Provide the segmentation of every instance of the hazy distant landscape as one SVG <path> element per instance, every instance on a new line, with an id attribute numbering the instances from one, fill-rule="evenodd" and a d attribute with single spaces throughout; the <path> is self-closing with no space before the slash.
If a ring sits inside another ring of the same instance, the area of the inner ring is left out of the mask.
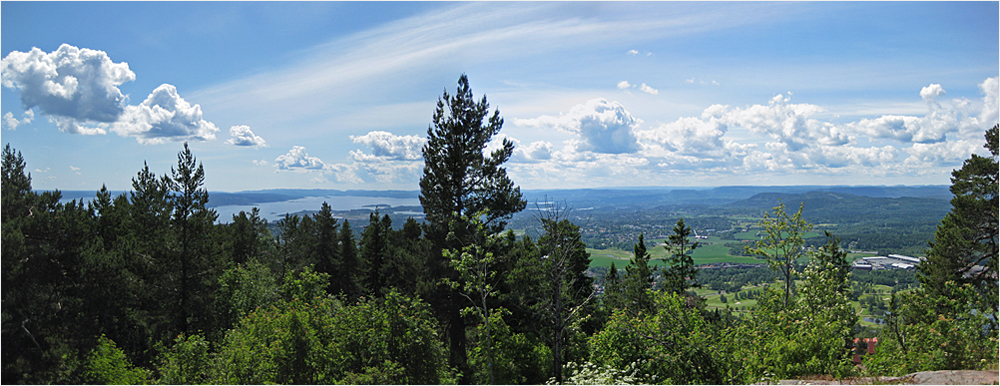
<path id="1" fill-rule="evenodd" d="M 2 384 L 670 384 L 907 383 L 919 372 L 964 370 L 994 378 L 960 378 L 946 382 L 995 384 L 1000 352 L 998 197 L 1000 138 L 1000 1 L 985 2 L 68 2 L 2 1 L 0 67 L 2 155 Z"/>
<path id="2" fill-rule="evenodd" d="M 941 218 L 950 208 L 951 193 L 945 185 L 909 186 L 804 186 L 744 186 L 692 188 L 628 188 L 523 190 L 529 207 L 513 217 L 510 228 L 519 234 L 528 234 L 537 238 L 540 230 L 536 219 L 539 209 L 553 203 L 566 206 L 573 222 L 580 226 L 587 245 L 595 251 L 593 266 L 608 266 L 615 256 L 627 260 L 631 246 L 642 232 L 651 247 L 666 238 L 668 227 L 682 217 L 691 225 L 696 233 L 709 237 L 695 253 L 696 262 L 703 264 L 718 262 L 749 262 L 754 258 L 739 255 L 741 232 L 755 225 L 761 214 L 782 202 L 791 207 L 802 205 L 805 219 L 817 225 L 817 232 L 812 235 L 815 243 L 823 243 L 822 230 L 828 230 L 841 237 L 845 247 L 860 250 L 921 255 Z M 233 216 L 256 207 L 260 209 L 260 216 L 273 224 L 287 215 L 315 215 L 324 201 L 331 206 L 335 217 L 351 221 L 359 235 L 367 223 L 369 214 L 377 208 L 381 214 L 389 215 L 398 230 L 408 217 L 423 221 L 418 191 L 337 190 L 272 189 L 257 191 L 233 192 L 210 192 L 208 206 L 216 211 L 219 223 L 230 223 Z M 63 201 L 93 199 L 94 191 L 62 191 Z M 650 249 L 655 257 L 662 249 Z"/>

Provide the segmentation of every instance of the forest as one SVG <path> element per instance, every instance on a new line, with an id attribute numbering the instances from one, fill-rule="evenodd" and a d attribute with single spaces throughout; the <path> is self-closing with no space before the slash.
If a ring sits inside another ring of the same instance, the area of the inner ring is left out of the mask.
<path id="1" fill-rule="evenodd" d="M 454 93 L 441 95 L 429 129 L 419 189 L 424 221 L 409 219 L 400 226 L 376 209 L 364 225 L 338 219 L 325 203 L 312 215 L 289 215 L 270 225 L 255 209 L 219 223 L 204 186 L 208 171 L 185 144 L 174 167 L 159 174 L 143 165 L 132 179 L 132 191 L 114 195 L 104 188 L 91 200 L 62 202 L 59 191 L 34 192 L 24 155 L 7 145 L 2 153 L 2 382 L 12 384 L 61 383 L 92 384 L 742 384 L 818 376 L 837 379 L 951 369 L 998 369 L 998 202 L 997 125 L 985 132 L 989 157 L 973 155 L 952 175 L 952 206 L 928 238 L 927 258 L 910 277 L 853 273 L 838 235 L 829 232 L 807 243 L 813 225 L 802 218 L 810 204 L 786 201 L 763 214 L 757 225 L 763 236 L 743 250 L 767 265 L 743 276 L 699 271 L 690 256 L 699 246 L 684 218 L 663 225 L 667 258 L 654 270 L 643 234 L 632 246 L 633 258 L 621 267 L 612 266 L 598 277 L 587 273 L 591 260 L 580 226 L 572 221 L 569 208 L 557 205 L 532 212 L 538 235 L 514 235 L 508 222 L 529 205 L 502 165 L 514 154 L 512 141 L 489 153 L 483 150 L 504 125 L 498 110 L 491 113 L 485 97 L 476 101 L 463 74 Z M 882 301 L 865 297 L 851 275 L 868 275 L 864 282 L 894 286 L 887 303 L 865 305 L 887 309 L 876 353 L 864 356 L 860 366 L 851 361 L 862 329 L 850 300 Z M 745 312 L 708 307 L 697 291 L 702 287 L 753 298 L 755 306 Z M 771 283 L 748 292 L 743 285 Z"/>

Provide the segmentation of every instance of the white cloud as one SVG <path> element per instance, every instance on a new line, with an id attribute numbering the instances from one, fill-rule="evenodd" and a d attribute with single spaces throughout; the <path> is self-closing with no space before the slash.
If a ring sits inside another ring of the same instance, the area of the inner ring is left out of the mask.
<path id="1" fill-rule="evenodd" d="M 527 127 L 552 128 L 578 135 L 583 139 L 583 143 L 578 146 L 580 150 L 611 154 L 631 153 L 637 151 L 639 147 L 633 131 L 642 121 L 632 116 L 619 102 L 610 102 L 602 98 L 589 100 L 584 104 L 572 107 L 569 113 L 562 114 L 558 117 L 544 116 L 532 119 L 515 119 L 515 125 Z"/>
<path id="2" fill-rule="evenodd" d="M 260 166 L 264 166 L 268 165 L 268 162 L 265 160 L 252 160 L 252 163 L 255 165 Z"/>
<path id="3" fill-rule="evenodd" d="M 911 147 L 904 150 L 910 155 L 904 162 L 912 166 L 919 168 L 937 167 L 949 165 L 959 164 L 971 155 L 981 149 L 983 144 L 983 140 L 981 136 L 980 138 L 971 140 L 961 140 L 932 143 L 916 143 Z"/>
<path id="4" fill-rule="evenodd" d="M 617 86 L 620 89 L 627 89 L 633 86 L 626 81 L 622 81 L 618 83 Z"/>
<path id="5" fill-rule="evenodd" d="M 76 167 L 72 166 L 70 166 L 71 171 L 78 175 L 82 174 L 81 173 L 81 168 Z"/>
<path id="6" fill-rule="evenodd" d="M 945 141 L 948 133 L 972 133 L 984 130 L 979 123 L 981 119 L 974 119 L 970 101 L 963 99 L 955 99 L 948 105 L 943 105 L 937 99 L 947 93 L 940 84 L 932 84 L 921 89 L 920 96 L 927 103 L 928 112 L 924 117 L 892 115 L 886 115 L 872 119 L 865 119 L 845 125 L 847 129 L 860 134 L 875 138 L 896 140 L 905 143 L 935 143 Z M 983 110 L 980 114 L 981 118 L 988 117 L 990 113 L 987 109 L 989 102 L 990 95 L 987 91 Z M 988 78 L 983 84 L 989 83 Z"/>
<path id="7" fill-rule="evenodd" d="M 122 136 L 134 136 L 140 144 L 158 144 L 166 141 L 215 140 L 215 132 L 220 131 L 214 124 L 203 119 L 201 108 L 198 104 L 192 105 L 179 96 L 174 85 L 164 84 L 155 89 L 139 106 L 127 106 L 119 121 L 111 125 L 111 130 Z"/>
<path id="8" fill-rule="evenodd" d="M 338 182 L 342 182 L 360 184 L 364 182 L 356 173 L 357 169 L 357 165 L 335 164 L 329 164 L 316 157 L 310 156 L 306 151 L 305 147 L 299 146 L 293 146 L 288 153 L 280 156 L 275 159 L 275 166 L 278 171 L 294 171 L 302 173 L 317 172 L 320 174 L 310 181 L 318 183 L 328 181 L 327 176 L 331 176 Z M 266 164 L 262 160 L 260 164 Z"/>
<path id="9" fill-rule="evenodd" d="M 34 119 L 34 115 L 33 110 L 27 110 L 24 114 L 24 118 L 19 120 L 14 117 L 12 112 L 7 112 L 3 117 L 3 126 L 10 130 L 16 130 L 17 127 L 24 124 L 28 124 Z"/>
<path id="10" fill-rule="evenodd" d="M 636 55 L 640 53 L 636 50 L 632 49 L 627 52 L 628 55 Z"/>
<path id="11" fill-rule="evenodd" d="M 318 158 L 309 156 L 306 152 L 306 148 L 301 146 L 294 146 L 289 151 L 289 152 L 276 158 L 275 163 L 278 170 L 322 170 L 326 164 Z"/>
<path id="12" fill-rule="evenodd" d="M 134 80 L 135 76 L 126 63 L 114 63 L 105 52 L 63 44 L 54 52 L 46 53 L 37 48 L 27 52 L 13 51 L 0 61 L 3 86 L 19 92 L 22 104 L 27 109 L 38 107 L 41 113 L 55 122 L 61 131 L 78 134 L 104 134 L 105 130 L 92 126 L 116 122 L 125 110 L 127 98 L 117 87 L 122 84 Z"/>
<path id="13" fill-rule="evenodd" d="M 920 92 L 920 97 L 929 103 L 936 103 L 937 98 L 946 94 L 945 90 L 943 88 L 940 84 L 933 84 L 922 88 Z"/>
<path id="14" fill-rule="evenodd" d="M 758 134 L 765 134 L 787 145 L 794 151 L 816 144 L 828 146 L 843 145 L 853 142 L 854 138 L 850 136 L 841 129 L 830 123 L 817 120 L 809 117 L 826 110 L 819 106 L 807 104 L 789 104 L 790 98 L 779 94 L 772 98 L 768 106 L 758 105 L 751 106 L 744 109 L 736 108 L 730 111 L 716 111 L 712 114 L 721 114 L 718 119 L 723 123 L 732 126 L 740 126 Z"/>
<path id="15" fill-rule="evenodd" d="M 417 160 L 423 158 L 422 148 L 427 139 L 414 135 L 400 136 L 384 131 L 373 131 L 361 136 L 350 136 L 353 142 L 367 145 L 371 147 L 373 151 L 373 156 L 387 159 L 400 160 Z"/>
<path id="16" fill-rule="evenodd" d="M 645 83 L 641 83 L 640 90 L 647 93 L 654 95 L 658 95 L 659 91 L 649 86 L 648 87 Z"/>
<path id="17" fill-rule="evenodd" d="M 998 77 L 990 77 L 983 82 L 978 86 L 984 95 L 982 109 L 978 117 L 979 127 L 991 127 L 996 124 L 1000 123 L 1000 97 L 1000 82 L 998 82 Z"/>
<path id="18" fill-rule="evenodd" d="M 225 142 L 226 144 L 230 144 L 238 146 L 251 146 L 256 148 L 267 147 L 266 141 L 253 133 L 249 126 L 243 125 L 239 125 L 237 126 L 232 126 L 229 131 L 231 138 Z"/>
<path id="19" fill-rule="evenodd" d="M 661 147 L 663 151 L 684 155 L 707 157 L 726 157 L 742 152 L 739 146 L 733 142 L 724 140 L 723 136 L 727 130 L 727 126 L 714 117 L 710 117 L 706 120 L 693 117 L 685 117 L 668 124 L 663 124 L 651 130 L 641 130 L 636 132 L 637 137 L 646 145 Z M 652 148 L 653 154 L 656 154 L 656 149 Z"/>

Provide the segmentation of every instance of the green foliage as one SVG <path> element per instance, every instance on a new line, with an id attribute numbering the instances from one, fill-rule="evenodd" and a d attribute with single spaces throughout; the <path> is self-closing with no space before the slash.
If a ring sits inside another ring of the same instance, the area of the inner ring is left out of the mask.
<path id="1" fill-rule="evenodd" d="M 102 384 L 122 384 L 133 385 L 144 384 L 148 383 L 149 373 L 144 369 L 134 367 L 121 349 L 117 348 L 115 342 L 102 335 L 98 339 L 98 344 L 87 356 L 84 368 L 85 378 L 89 383 Z"/>
<path id="2" fill-rule="evenodd" d="M 616 312 L 608 322 L 604 330 L 597 333 L 590 339 L 591 355 L 590 360 L 596 365 L 625 370 L 630 366 L 638 366 L 645 382 L 658 382 L 680 384 L 706 383 L 717 384 L 722 382 L 719 370 L 720 364 L 712 354 L 712 347 L 717 339 L 714 327 L 704 319 L 700 310 L 687 307 L 685 299 L 680 295 L 661 291 L 653 294 L 655 301 L 655 313 L 631 315 L 625 312 Z"/>
<path id="3" fill-rule="evenodd" d="M 280 288 L 269 268 L 255 259 L 224 271 L 219 279 L 219 293 L 217 297 L 219 308 L 226 326 L 231 326 L 251 311 L 260 307 L 265 307 L 273 303 L 280 298 Z"/>
<path id="4" fill-rule="evenodd" d="M 805 283 L 800 291 L 799 317 L 807 322 L 828 324 L 830 329 L 834 331 L 847 342 L 851 337 L 851 332 L 858 319 L 850 303 L 849 298 L 851 292 L 850 283 L 850 266 L 847 260 L 847 253 L 839 248 L 840 240 L 827 232 L 828 243 L 820 248 L 813 254 L 810 262 L 803 272 Z"/>
<path id="5" fill-rule="evenodd" d="M 653 281 L 652 271 L 648 264 L 650 257 L 646 250 L 643 234 L 639 234 L 639 242 L 634 245 L 634 255 L 626 269 L 622 285 L 622 295 L 625 308 L 631 310 L 631 312 L 644 312 L 648 314 L 652 311 L 653 304 L 653 300 L 648 290 L 651 289 Z"/>
<path id="6" fill-rule="evenodd" d="M 475 330 L 469 356 L 470 366 L 473 372 L 471 379 L 474 384 L 538 384 L 545 380 L 551 364 L 551 352 L 549 348 L 528 334 L 512 332 L 502 316 L 510 314 L 505 308 L 491 310 L 488 323 L 479 323 Z M 487 334 L 487 324 L 490 329 Z"/>
<path id="7" fill-rule="evenodd" d="M 694 262 L 691 253 L 700 245 L 696 242 L 692 243 L 689 239 L 693 232 L 691 228 L 685 225 L 684 219 L 680 218 L 673 228 L 673 234 L 669 236 L 664 247 L 668 252 L 667 267 L 662 270 L 664 279 L 663 290 L 678 294 L 683 294 L 691 287 L 699 287 L 697 280 L 698 269 L 694 267 Z"/>
<path id="8" fill-rule="evenodd" d="M 959 298 L 958 294 L 949 293 L 947 283 L 970 284 L 979 292 L 978 309 L 993 315 L 995 320 L 999 317 L 998 306 L 1000 293 L 997 280 L 999 250 L 998 245 L 999 208 L 998 185 L 1000 170 L 998 163 L 998 125 L 986 132 L 986 146 L 992 156 L 984 157 L 974 154 L 964 162 L 962 168 L 953 171 L 951 191 L 955 197 L 951 200 L 952 210 L 942 220 L 927 253 L 927 260 L 918 265 L 919 278 L 923 288 L 930 292 L 930 296 L 942 296 L 952 299 Z M 951 314 L 956 311 L 937 307 L 937 313 Z M 997 331 L 997 323 L 993 322 L 992 329 Z"/>
<path id="9" fill-rule="evenodd" d="M 994 323 L 987 314 L 976 309 L 980 296 L 972 285 L 947 282 L 944 286 L 951 298 L 922 289 L 893 295 L 887 317 L 887 325 L 882 334 L 875 354 L 865 357 L 865 364 L 874 375 L 899 375 L 919 371 L 974 369 L 981 370 L 995 368 L 998 361 L 998 335 L 989 327 Z M 942 309 L 951 311 L 946 314 L 937 313 Z"/>
<path id="10" fill-rule="evenodd" d="M 853 366 L 849 361 L 849 351 L 844 342 L 850 337 L 850 326 L 845 331 L 839 308 L 814 314 L 809 311 L 805 301 L 795 302 L 788 306 L 784 305 L 783 293 L 769 286 L 766 291 L 758 300 L 758 307 L 739 323 L 723 331 L 714 348 L 717 360 L 725 364 L 720 372 L 727 383 L 752 383 L 766 381 L 770 379 L 786 379 L 808 375 L 825 374 L 840 378 L 852 374 Z"/>
<path id="11" fill-rule="evenodd" d="M 541 281 L 537 292 L 538 298 L 532 306 L 541 321 L 541 325 L 546 331 L 545 339 L 552 351 L 553 358 L 552 362 L 553 372 L 557 381 L 562 381 L 562 369 L 575 328 L 594 307 L 590 303 L 596 292 L 592 285 L 593 279 L 585 274 L 591 260 L 585 244 L 581 241 L 580 227 L 561 217 L 565 214 L 556 209 L 541 219 L 545 234 L 540 237 L 538 243 L 537 263 L 532 265 Z"/>
<path id="12" fill-rule="evenodd" d="M 614 310 L 624 308 L 624 301 L 622 297 L 621 278 L 619 273 L 613 261 L 610 267 L 604 276 L 604 291 L 602 301 L 605 309 L 610 313 Z"/>
<path id="13" fill-rule="evenodd" d="M 213 377 L 214 364 L 212 356 L 209 352 L 210 344 L 200 335 L 183 336 L 183 334 L 176 337 L 172 346 L 160 355 L 158 368 L 159 376 L 157 383 L 170 385 L 179 384 L 207 384 Z"/>
<path id="14" fill-rule="evenodd" d="M 433 116 L 433 123 L 428 129 L 428 141 L 423 150 L 425 167 L 420 182 L 421 191 L 420 201 L 434 234 L 442 238 L 452 220 L 487 210 L 485 222 L 493 234 L 503 228 L 505 222 L 511 215 L 524 209 L 526 205 L 519 190 L 508 177 L 505 169 L 500 166 L 513 155 L 514 143 L 505 138 L 500 148 L 487 155 L 484 151 L 491 140 L 502 129 L 503 121 L 498 110 L 484 123 L 489 107 L 485 97 L 478 103 L 474 100 L 467 76 L 463 74 L 459 79 L 456 94 L 452 97 L 446 90 L 439 100 Z"/>
<path id="15" fill-rule="evenodd" d="M 386 287 L 387 265 L 391 255 L 390 244 L 390 234 L 392 230 L 391 220 L 388 215 L 380 217 L 377 208 L 370 216 L 369 224 L 362 233 L 359 249 L 359 253 L 363 275 L 362 286 L 367 294 L 376 296 L 389 289 Z"/>
<path id="16" fill-rule="evenodd" d="M 297 301 L 312 302 L 329 297 L 325 290 L 330 276 L 326 273 L 316 272 L 311 267 L 307 267 L 300 272 L 289 272 L 285 275 L 281 289 L 281 294 L 286 301 Z"/>
<path id="17" fill-rule="evenodd" d="M 228 334 L 220 350 L 220 378 L 217 382 L 235 384 L 293 383 L 306 384 L 357 382 L 380 382 L 388 384 L 431 384 L 454 381 L 445 363 L 445 353 L 437 334 L 437 325 L 425 303 L 391 292 L 383 299 L 363 299 L 356 305 L 342 306 L 335 300 L 323 299 L 310 303 L 299 300 L 267 309 L 256 310 L 243 320 L 237 328 Z"/>
<path id="18" fill-rule="evenodd" d="M 428 140 L 423 148 L 424 168 L 420 181 L 420 202 L 425 214 L 425 235 L 431 244 L 427 264 L 430 277 L 456 279 L 456 273 L 450 266 L 449 259 L 441 257 L 440 251 L 447 249 L 459 249 L 466 245 L 466 232 L 449 235 L 453 229 L 452 222 L 477 213 L 487 213 L 484 222 L 490 234 L 499 233 L 514 214 L 524 209 L 526 205 L 519 188 L 513 184 L 502 165 L 513 155 L 514 143 L 504 138 L 501 147 L 487 154 L 486 147 L 502 128 L 503 120 L 497 110 L 484 122 L 490 108 L 485 97 L 478 102 L 474 100 L 467 76 L 463 74 L 459 78 L 456 94 L 452 96 L 446 90 L 439 99 L 427 132 Z M 447 321 L 452 365 L 466 373 L 465 325 L 459 311 L 464 305 L 451 299 L 458 298 L 451 287 L 434 287 L 424 284 L 424 290 L 433 301 L 439 317 Z"/>
<path id="19" fill-rule="evenodd" d="M 763 230 L 763 236 L 751 246 L 746 247 L 747 253 L 764 257 L 767 261 L 772 270 L 778 270 L 782 272 L 785 286 L 783 304 L 787 306 L 791 299 L 791 291 L 794 284 L 793 277 L 796 273 L 794 267 L 795 261 L 803 256 L 804 234 L 812 229 L 812 225 L 802 219 L 803 204 L 796 213 L 790 216 L 786 213 L 784 203 L 780 203 L 772 212 L 767 212 L 758 224 Z"/>

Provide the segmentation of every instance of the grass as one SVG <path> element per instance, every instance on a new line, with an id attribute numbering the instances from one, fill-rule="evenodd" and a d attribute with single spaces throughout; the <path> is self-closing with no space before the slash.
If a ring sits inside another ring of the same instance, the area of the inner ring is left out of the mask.
<path id="1" fill-rule="evenodd" d="M 735 243 L 731 240 L 722 240 L 715 236 L 711 236 L 707 239 L 698 240 L 699 246 L 692 255 L 695 265 L 725 262 L 740 263 L 762 263 L 765 261 L 748 256 L 730 256 L 728 243 Z M 616 267 L 621 268 L 627 265 L 632 256 L 632 251 L 626 251 L 618 249 L 604 249 L 586 248 L 591 255 L 591 266 L 601 266 L 606 267 L 610 266 L 611 262 L 615 262 Z M 658 264 L 663 265 L 662 260 L 668 257 L 668 251 L 661 245 L 647 249 L 652 259 L 651 264 Z"/>

